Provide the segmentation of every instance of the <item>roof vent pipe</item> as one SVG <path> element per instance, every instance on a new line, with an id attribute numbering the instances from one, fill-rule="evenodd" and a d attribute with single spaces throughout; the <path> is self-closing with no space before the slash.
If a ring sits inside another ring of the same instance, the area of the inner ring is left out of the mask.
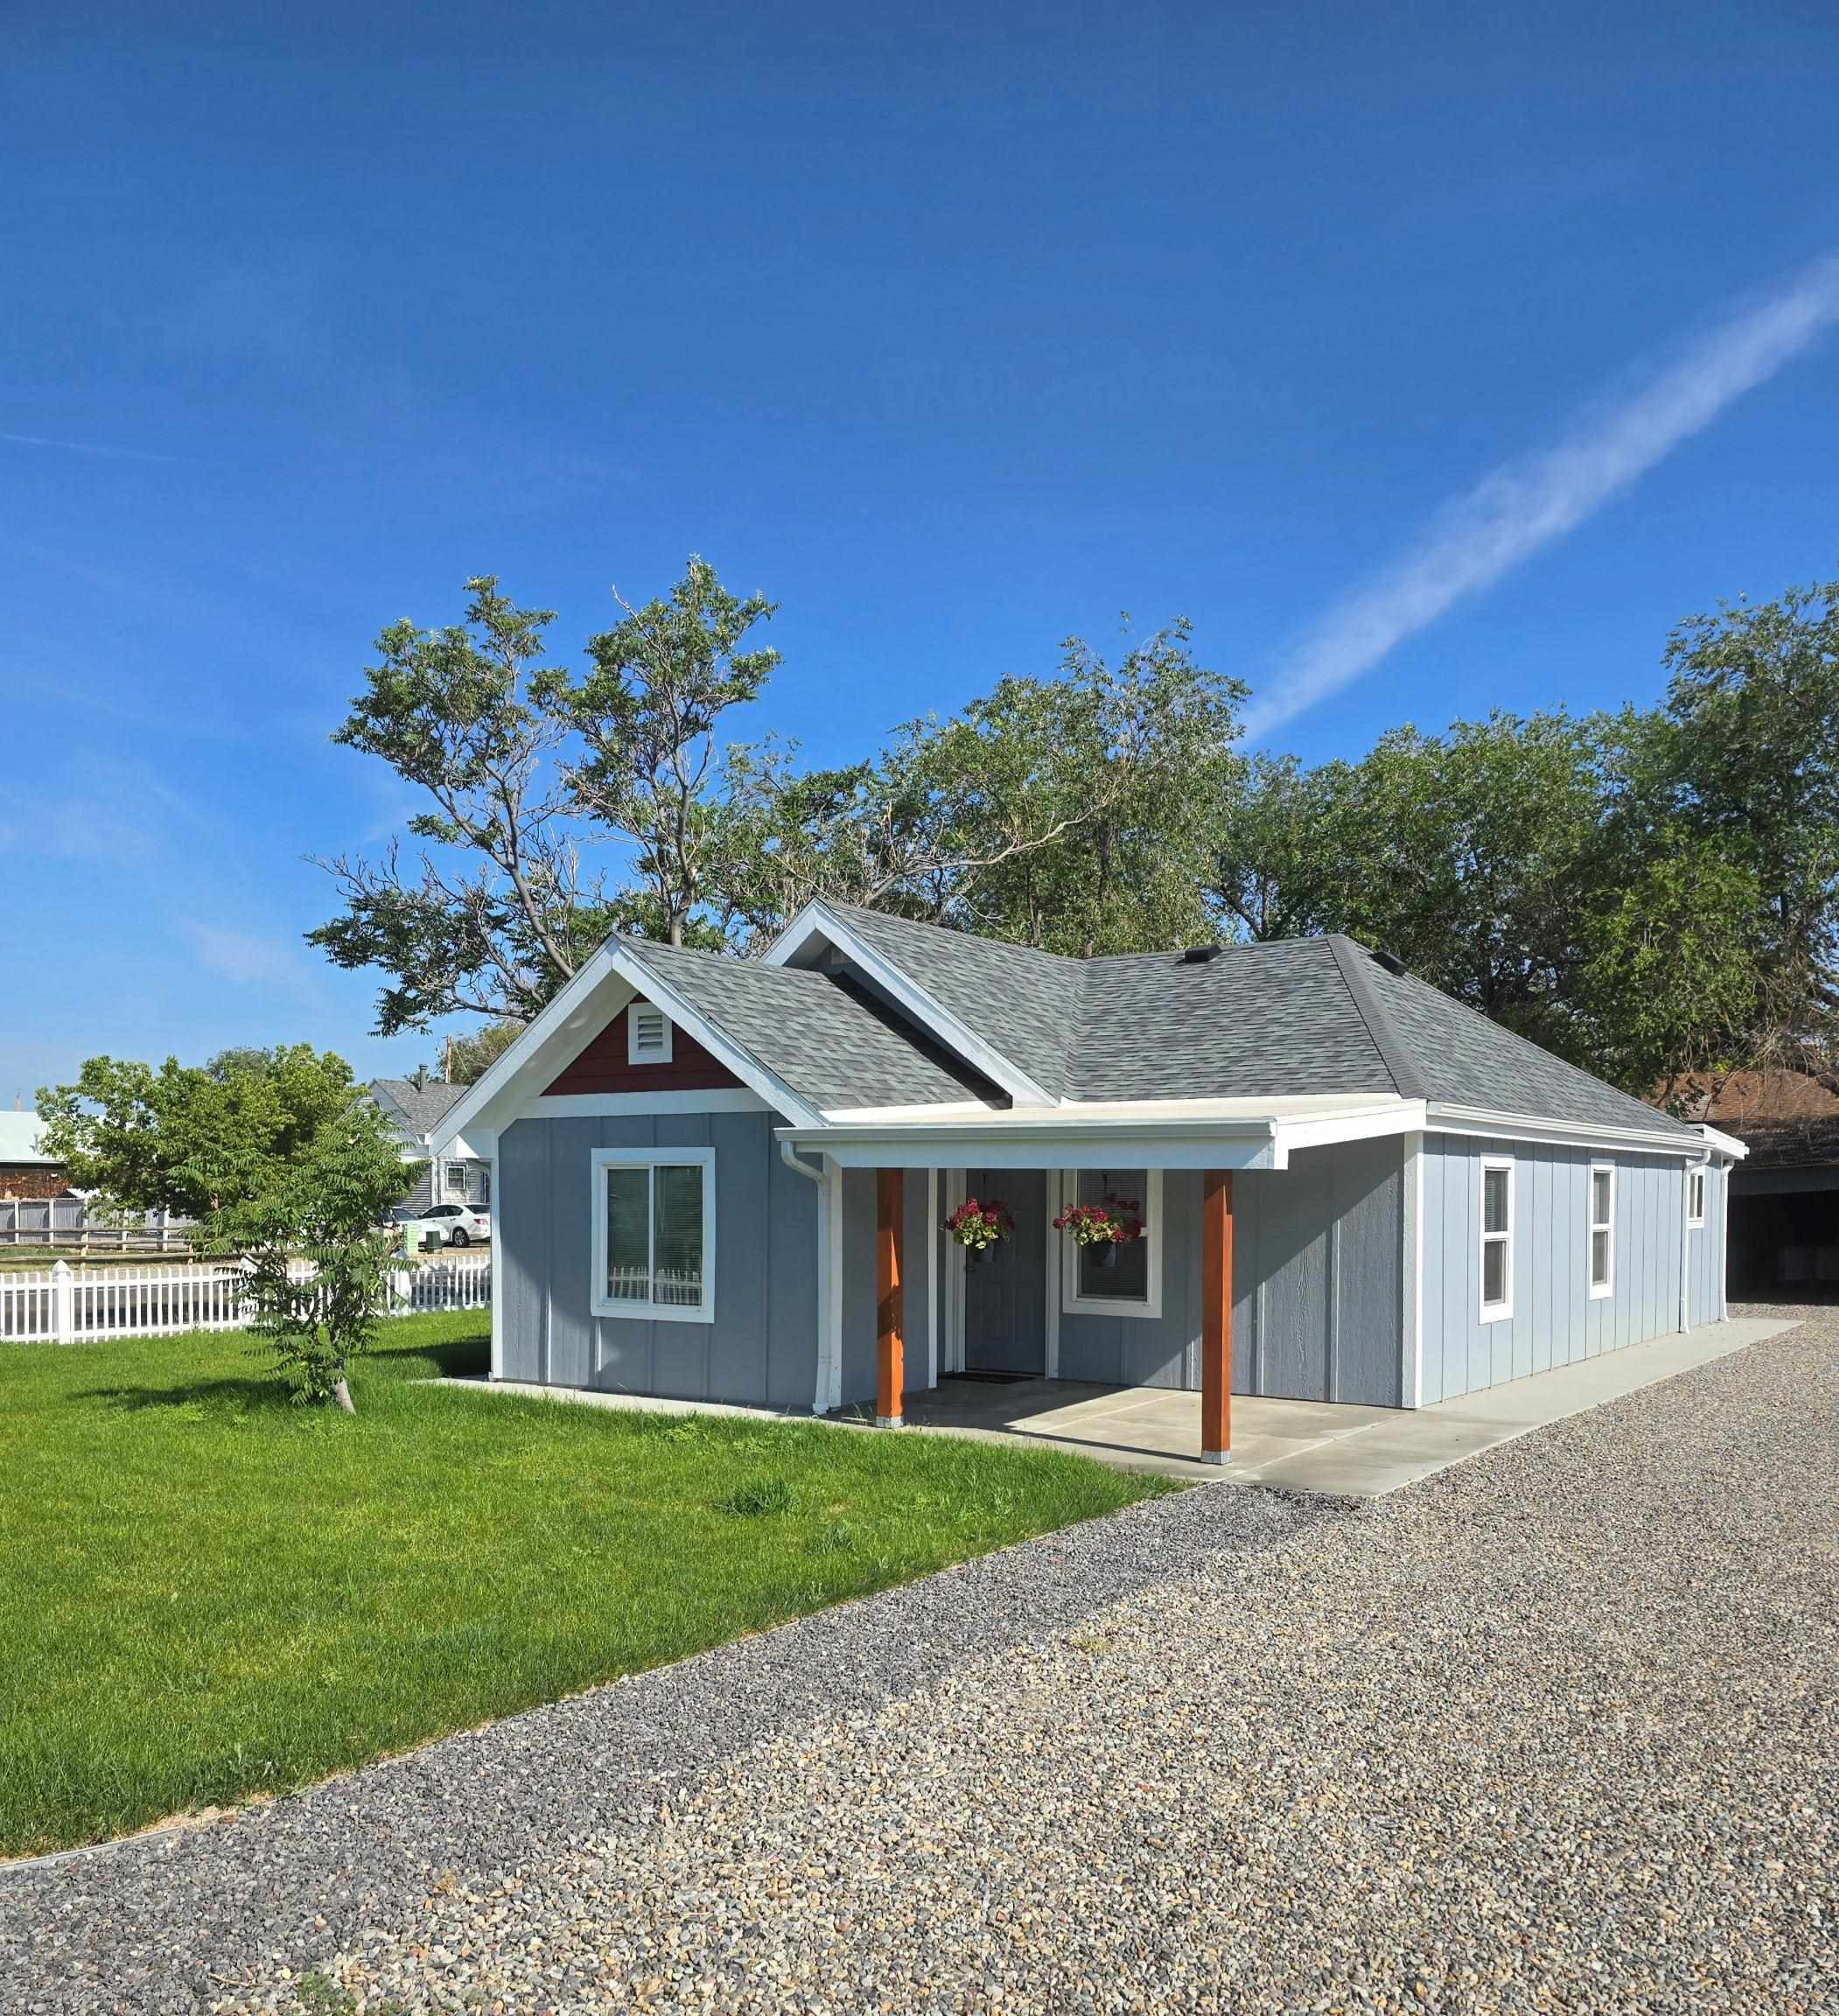
<path id="1" fill-rule="evenodd" d="M 1222 948 L 1218 943 L 1186 948 L 1182 954 L 1183 963 L 1192 965 L 1201 965 L 1211 962 L 1220 955 Z"/>

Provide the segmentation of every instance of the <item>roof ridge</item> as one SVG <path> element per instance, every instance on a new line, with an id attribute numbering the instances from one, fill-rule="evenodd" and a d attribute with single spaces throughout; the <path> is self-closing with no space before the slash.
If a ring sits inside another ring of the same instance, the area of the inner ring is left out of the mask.
<path id="1" fill-rule="evenodd" d="M 1076 956 L 1059 953 L 1047 948 L 951 924 L 942 924 L 910 917 L 897 911 L 872 907 L 821 894 L 812 900 L 815 904 L 842 914 L 861 915 L 933 934 L 947 939 L 996 948 L 1063 965 L 1082 968 L 1094 962 Z"/>
<path id="2" fill-rule="evenodd" d="M 1335 962 L 1345 987 L 1401 1097 L 1426 1100 L 1430 1096 L 1428 1082 L 1374 984 L 1367 967 L 1373 962 L 1369 949 L 1343 933 L 1326 934 Z"/>

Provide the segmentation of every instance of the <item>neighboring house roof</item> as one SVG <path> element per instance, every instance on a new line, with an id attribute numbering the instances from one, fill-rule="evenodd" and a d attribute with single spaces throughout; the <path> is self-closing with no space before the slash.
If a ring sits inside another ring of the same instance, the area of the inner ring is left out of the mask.
<path id="1" fill-rule="evenodd" d="M 1750 1150 L 1745 1167 L 1752 1169 L 1781 1168 L 1820 1168 L 1839 1165 L 1839 1116 L 1816 1120 L 1806 1120 L 1791 1126 L 1768 1129 L 1745 1127 L 1739 1135 Z"/>
<path id="2" fill-rule="evenodd" d="M 372 1081 L 370 1089 L 389 1112 L 399 1120 L 403 1131 L 417 1142 L 425 1142 L 466 1092 L 467 1087 L 430 1079 L 418 1083 L 414 1078 L 386 1079 Z"/>
<path id="3" fill-rule="evenodd" d="M 42 1122 L 34 1110 L 21 1111 L 0 1111 L 0 1164 L 10 1166 L 57 1166 L 56 1158 L 44 1152 L 38 1144 Z"/>

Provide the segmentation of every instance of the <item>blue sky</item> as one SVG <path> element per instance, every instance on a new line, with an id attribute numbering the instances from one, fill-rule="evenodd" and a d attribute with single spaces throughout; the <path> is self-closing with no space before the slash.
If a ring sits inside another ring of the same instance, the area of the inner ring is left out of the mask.
<path id="1" fill-rule="evenodd" d="M 692 550 L 784 605 L 770 634 L 787 658 L 757 718 L 834 759 L 925 708 L 948 710 L 1005 672 L 1049 668 L 1061 637 L 1188 614 L 1204 657 L 1253 682 L 1263 739 L 1313 758 L 1364 748 L 1385 726 L 1487 709 L 1652 700 L 1667 627 L 1715 599 L 1839 572 L 1839 40 L 1829 6 L 1330 9 L 360 7 L 307 10 L 15 4 L 0 10 L 0 191 L 7 256 L 0 328 L 0 1104 L 98 1052 L 198 1059 L 229 1042 L 307 1039 L 343 1050 L 366 1075 L 434 1055 L 435 1038 L 371 1039 L 372 980 L 333 972 L 299 938 L 332 901 L 305 854 L 379 844 L 412 807 L 381 766 L 326 742 L 386 620 L 453 619 L 466 575 L 492 570 L 521 601 L 557 608 L 566 648 L 611 620 L 610 582 L 634 598 L 665 591 Z"/>

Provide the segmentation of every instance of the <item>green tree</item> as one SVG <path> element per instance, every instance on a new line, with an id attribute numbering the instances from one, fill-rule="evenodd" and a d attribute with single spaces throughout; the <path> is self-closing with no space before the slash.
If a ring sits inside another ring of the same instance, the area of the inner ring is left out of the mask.
<path id="1" fill-rule="evenodd" d="M 458 1011 L 528 1022 L 614 928 L 681 942 L 723 942 L 720 929 L 698 918 L 710 835 L 714 722 L 724 710 L 756 696 L 778 654 L 738 648 L 773 605 L 730 597 L 707 564 L 695 556 L 668 602 L 651 602 L 588 643 L 592 668 L 577 680 L 546 656 L 554 612 L 519 608 L 489 576 L 469 580 L 463 622 L 427 632 L 405 620 L 388 626 L 335 740 L 380 758 L 426 797 L 408 829 L 423 844 L 411 863 L 394 842 L 377 862 L 346 854 L 323 860 L 344 898 L 343 913 L 307 934 L 338 965 L 391 975 L 379 999 L 378 1030 L 386 1035 Z M 613 872 L 594 858 L 611 845 Z"/>
<path id="2" fill-rule="evenodd" d="M 730 752 L 721 879 L 730 912 L 754 935 L 770 934 L 815 894 L 1073 953 L 1131 951 L 1181 941 L 1207 928 L 1197 870 L 1204 856 L 1206 809 L 1231 758 L 1243 686 L 1194 662 L 1188 625 L 1180 621 L 1130 648 L 1114 668 L 1077 639 L 1067 642 L 1056 678 L 1008 677 L 947 720 L 928 717 L 903 726 L 877 757 L 838 768 L 801 774 L 782 746 Z"/>
<path id="3" fill-rule="evenodd" d="M 476 1083 L 521 1033 L 523 1024 L 502 1018 L 451 1039 L 444 1061 L 449 1082 L 466 1087 Z"/>
<path id="4" fill-rule="evenodd" d="M 1681 819 L 1753 875 L 1759 897 L 1758 925 L 1770 980 L 1765 1012 L 1771 1027 L 1758 1038 L 1796 1044 L 1815 1068 L 1824 1069 L 1839 1009 L 1839 580 L 1797 588 L 1761 606 L 1721 604 L 1715 613 L 1695 615 L 1671 633 L 1665 656 L 1672 676 L 1665 710 L 1675 736 Z"/>
<path id="5" fill-rule="evenodd" d="M 724 712 L 755 700 L 781 655 L 771 648 L 741 648 L 751 629 L 774 614 L 777 606 L 758 594 L 741 600 L 728 593 L 708 563 L 694 556 L 669 598 L 635 609 L 615 593 L 625 619 L 587 643 L 593 670 L 577 683 L 552 671 L 538 683 L 544 704 L 575 730 L 584 752 L 564 764 L 564 773 L 576 808 L 603 829 L 629 843 L 654 935 L 681 946 L 694 933 L 696 913 L 721 895 L 710 887 L 710 870 L 723 852 L 720 809 L 711 797 L 720 773 L 714 732 Z"/>
<path id="6" fill-rule="evenodd" d="M 367 1101 L 353 1098 L 322 1126 L 298 1158 L 276 1166 L 262 1189 L 212 1217 L 212 1244 L 216 1250 L 241 1256 L 247 1269 L 257 1348 L 294 1387 L 297 1398 L 354 1411 L 348 1384 L 349 1366 L 371 1346 L 386 1310 L 396 1228 L 380 1222 L 402 1193 L 403 1166 L 381 1116 Z"/>
<path id="7" fill-rule="evenodd" d="M 349 1066 L 337 1055 L 304 1045 L 225 1051 L 202 1067 L 183 1067 L 169 1057 L 161 1067 L 101 1056 L 85 1060 L 74 1083 L 38 1091 L 46 1151 L 67 1165 L 73 1186 L 99 1192 L 108 1206 L 130 1210 L 161 1209 L 199 1220 L 245 1200 L 269 1183 L 279 1170 L 299 1160 L 325 1124 L 350 1104 L 355 1090 Z"/>
<path id="8" fill-rule="evenodd" d="M 1258 758 L 1242 774 L 1220 809 L 1209 894 L 1228 928 L 1254 939 L 1339 930 L 1395 954 L 1418 976 L 1530 1038 L 1642 1096 L 1751 1054 L 1767 986 L 1755 872 L 1691 820 L 1678 786 L 1678 736 L 1664 717 L 1626 710 L 1576 719 L 1562 712 L 1458 723 L 1439 737 L 1405 728 L 1388 734 L 1362 759 L 1305 769 L 1292 758 Z"/>

